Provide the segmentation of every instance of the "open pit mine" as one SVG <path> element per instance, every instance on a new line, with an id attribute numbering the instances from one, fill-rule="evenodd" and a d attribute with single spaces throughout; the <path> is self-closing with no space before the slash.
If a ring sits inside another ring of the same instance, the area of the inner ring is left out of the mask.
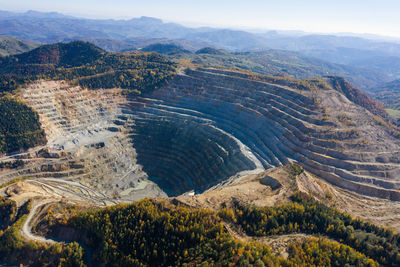
<path id="1" fill-rule="evenodd" d="M 185 70 L 159 89 L 133 97 L 122 95 L 120 89 L 105 89 L 91 90 L 71 85 L 64 81 L 38 81 L 19 91 L 18 97 L 39 113 L 39 118 L 48 140 L 47 144 L 22 153 L 3 156 L 1 162 L 20 160 L 24 161 L 24 167 L 0 173 L 0 179 L 5 182 L 22 177 L 29 177 L 26 183 L 39 187 L 51 196 L 106 204 L 136 200 L 146 197 L 160 197 L 197 194 L 223 185 L 250 174 L 260 173 L 267 169 L 284 165 L 291 162 L 298 162 L 310 173 L 333 185 L 363 195 L 396 201 L 400 201 L 400 141 L 391 135 L 387 127 L 381 124 L 371 112 L 349 100 L 345 95 L 330 87 L 316 90 L 308 90 L 252 79 L 244 73 L 224 70 L 198 68 Z M 328 85 L 333 81 L 329 78 L 325 78 Z"/>

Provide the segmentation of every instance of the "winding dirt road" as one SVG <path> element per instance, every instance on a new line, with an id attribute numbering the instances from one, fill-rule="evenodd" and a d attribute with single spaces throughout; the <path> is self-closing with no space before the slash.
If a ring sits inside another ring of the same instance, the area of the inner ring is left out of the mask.
<path id="1" fill-rule="evenodd" d="M 73 241 L 57 240 L 37 235 L 32 232 L 32 228 L 31 223 L 36 214 L 38 209 L 43 206 L 49 204 L 53 202 L 56 202 L 56 200 L 46 200 L 35 203 L 32 207 L 31 210 L 21 230 L 21 233 L 25 238 L 36 241 L 49 244 L 60 243 L 70 243 L 75 241 Z M 92 259 L 92 253 L 91 249 L 84 244 L 79 242 L 76 242 L 84 249 L 86 257 L 86 263 L 88 267 L 92 267 L 93 266 Z"/>
<path id="2" fill-rule="evenodd" d="M 44 201 L 38 202 L 34 204 L 33 205 L 29 214 L 25 222 L 22 227 L 21 232 L 21 233 L 25 238 L 30 239 L 36 241 L 47 243 L 55 243 L 58 242 L 52 239 L 46 238 L 42 236 L 36 235 L 32 232 L 32 229 L 31 222 L 35 215 L 39 207 L 43 206 L 52 202 L 54 202 L 54 200 L 46 200 Z"/>

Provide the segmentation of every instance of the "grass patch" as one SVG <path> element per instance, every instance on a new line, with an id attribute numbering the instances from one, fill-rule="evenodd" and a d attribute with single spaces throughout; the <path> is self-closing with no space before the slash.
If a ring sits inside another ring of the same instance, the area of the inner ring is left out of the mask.
<path id="1" fill-rule="evenodd" d="M 33 179 L 30 177 L 18 177 L 20 178 L 16 178 L 9 181 L 0 185 L 0 189 L 3 188 L 4 188 L 12 184 L 22 181 L 30 179 Z"/>
<path id="2" fill-rule="evenodd" d="M 385 109 L 387 113 L 388 113 L 391 118 L 396 119 L 394 120 L 400 119 L 400 110 L 392 109 Z"/>

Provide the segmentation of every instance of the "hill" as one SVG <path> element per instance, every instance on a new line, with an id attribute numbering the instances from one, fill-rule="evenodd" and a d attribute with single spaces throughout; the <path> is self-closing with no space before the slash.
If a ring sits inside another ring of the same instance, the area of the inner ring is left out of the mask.
<path id="1" fill-rule="evenodd" d="M 153 88 L 161 84 L 174 73 L 174 65 L 157 54 L 135 53 L 116 54 L 108 53 L 89 43 L 80 41 L 54 44 L 42 46 L 31 51 L 17 55 L 8 57 L 0 58 L 0 91 L 11 91 L 36 80 L 45 78 L 50 79 L 64 79 L 89 88 L 107 88 L 120 87 L 137 91 L 146 90 Z M 152 70 L 157 69 L 157 73 Z"/>
<path id="2" fill-rule="evenodd" d="M 328 81 L 334 89 L 342 93 L 351 101 L 365 108 L 374 114 L 385 118 L 389 117 L 384 108 L 383 104 L 371 98 L 366 94 L 357 89 L 344 79 L 340 77 L 328 77 Z"/>
<path id="3" fill-rule="evenodd" d="M 167 44 L 155 43 L 157 44 L 152 44 L 140 49 L 140 51 L 147 52 L 158 52 L 156 53 L 171 55 L 179 53 L 190 53 L 190 51 L 184 49 L 180 46 L 173 44 Z"/>
<path id="4" fill-rule="evenodd" d="M 400 80 L 394 80 L 381 86 L 377 86 L 369 89 L 369 91 L 373 97 L 386 104 L 387 108 L 395 109 L 400 110 Z"/>
<path id="5" fill-rule="evenodd" d="M 205 47 L 201 49 L 200 49 L 195 52 L 197 54 L 203 54 L 220 55 L 224 55 L 229 54 L 225 51 L 220 49 L 216 49 L 211 47 Z"/>
<path id="6" fill-rule="evenodd" d="M 16 38 L 12 37 L 0 37 L 0 56 L 5 56 L 17 54 L 29 51 L 40 45 L 36 43 L 29 41 L 22 41 Z"/>
<path id="7" fill-rule="evenodd" d="M 308 79 L 323 76 L 331 75 L 344 77 L 357 87 L 364 89 L 364 88 L 382 83 L 390 79 L 381 73 L 361 68 L 350 67 L 343 65 L 331 63 L 318 59 L 302 55 L 301 53 L 279 50 L 269 50 L 257 52 L 249 52 L 231 53 L 224 51 L 206 48 L 195 54 L 176 54 L 168 58 L 178 61 L 182 59 L 187 59 L 196 65 L 212 67 L 221 67 L 245 70 L 266 75 L 288 76 L 298 79 Z"/>
<path id="8" fill-rule="evenodd" d="M 92 63 L 101 57 L 101 56 L 105 51 L 89 43 L 74 41 L 76 42 L 64 43 L 60 43 L 49 45 L 43 45 L 31 51 L 10 57 L 0 59 L 0 63 L 3 66 L 2 73 L 6 72 L 10 65 L 14 64 L 23 65 L 54 65 L 54 67 L 75 67 L 87 64 L 88 63 Z"/>

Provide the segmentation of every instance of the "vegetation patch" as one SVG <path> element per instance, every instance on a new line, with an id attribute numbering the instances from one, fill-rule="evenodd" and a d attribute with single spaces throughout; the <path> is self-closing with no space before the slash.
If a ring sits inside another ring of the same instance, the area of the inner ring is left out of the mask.
<path id="1" fill-rule="evenodd" d="M 389 228 L 379 227 L 373 224 L 357 219 L 352 218 L 350 215 L 329 207 L 315 200 L 308 195 L 301 193 L 297 193 L 292 196 L 293 203 L 281 205 L 276 207 L 259 207 L 240 205 L 237 206 L 234 219 L 243 229 L 248 235 L 257 236 L 264 236 L 293 233 L 305 233 L 326 235 L 335 240 L 349 246 L 385 266 L 400 266 L 400 235 L 394 232 Z"/>
<path id="2" fill-rule="evenodd" d="M 346 245 L 330 241 L 324 238 L 310 238 L 307 242 L 290 244 L 288 251 L 289 255 L 288 260 L 295 266 L 379 266 L 371 259 L 366 259 L 363 254 Z"/>
<path id="3" fill-rule="evenodd" d="M 30 177 L 18 177 L 20 178 L 16 178 L 9 181 L 0 185 L 0 189 L 3 188 L 4 188 L 12 184 L 22 181 L 29 179 L 33 179 Z"/>
<path id="4" fill-rule="evenodd" d="M 2 162 L 0 162 L 0 170 L 5 169 L 14 169 L 19 167 L 24 166 L 24 161 L 19 159 L 17 160 Z"/>
<path id="5" fill-rule="evenodd" d="M 297 176 L 303 173 L 304 171 L 303 167 L 300 165 L 296 163 L 293 163 L 285 165 L 285 169 L 288 173 L 290 178 L 294 179 Z"/>
<path id="6" fill-rule="evenodd" d="M 46 143 L 46 139 L 44 131 L 41 127 L 38 114 L 25 104 L 10 97 L 2 97 L 0 100 L 0 153 L 8 153 L 18 151 L 22 149 L 25 149 Z M 2 169 L 5 165 L 2 162 Z"/>
<path id="7" fill-rule="evenodd" d="M 226 266 L 233 264 L 244 266 L 260 261 L 264 264 L 277 265 L 280 260 L 271 254 L 269 247 L 258 244 L 245 244 L 233 239 L 225 230 L 221 221 L 214 211 L 203 209 L 192 209 L 181 207 L 177 207 L 166 202 L 158 202 L 146 199 L 129 205 L 119 205 L 95 211 L 83 212 L 70 218 L 65 224 L 88 232 L 87 245 L 95 250 L 94 262 L 103 263 L 108 266 L 192 266 L 198 264 L 205 264 L 201 266 Z"/>
<path id="8" fill-rule="evenodd" d="M 388 113 L 390 117 L 396 120 L 400 119 L 400 110 L 394 109 L 393 109 L 387 108 L 389 109 L 385 109 L 387 113 Z"/>
<path id="9" fill-rule="evenodd" d="M 121 204 L 97 210 L 82 211 L 74 206 L 68 206 L 61 209 L 56 207 L 49 209 L 45 219 L 47 225 L 56 233 L 59 226 L 72 227 L 82 233 L 80 242 L 84 241 L 92 254 L 93 264 L 103 264 L 107 266 L 305 266 L 378 266 L 378 262 L 384 266 L 398 266 L 400 259 L 398 248 L 400 241 L 400 236 L 392 231 L 351 217 L 316 201 L 306 194 L 297 193 L 291 197 L 294 202 L 274 207 L 261 207 L 248 206 L 237 203 L 234 209 L 225 208 L 217 212 L 206 209 L 196 209 L 174 205 L 169 202 L 146 199 L 130 204 Z M 21 239 L 20 230 L 30 209 L 30 202 L 21 209 L 13 224 L 0 233 L 0 255 L 4 261 L 23 262 L 23 255 L 29 255 L 29 262 L 45 266 L 85 266 L 84 249 L 77 243 L 48 245 Z M 322 238 L 309 238 L 302 242 L 289 243 L 287 259 L 274 255 L 269 246 L 254 242 L 246 243 L 233 238 L 224 226 L 227 222 L 243 229 L 248 235 L 265 236 L 300 232 L 314 235 L 322 234 L 338 241 L 336 242 Z M 6 202 L 1 208 L 15 210 Z M 63 216 L 56 215 L 55 210 L 62 211 Z"/>
<path id="10" fill-rule="evenodd" d="M 5 197 L 0 197 L 0 216 L 1 230 L 5 230 L 14 220 L 17 212 L 17 207 L 16 202 L 9 199 Z"/>

